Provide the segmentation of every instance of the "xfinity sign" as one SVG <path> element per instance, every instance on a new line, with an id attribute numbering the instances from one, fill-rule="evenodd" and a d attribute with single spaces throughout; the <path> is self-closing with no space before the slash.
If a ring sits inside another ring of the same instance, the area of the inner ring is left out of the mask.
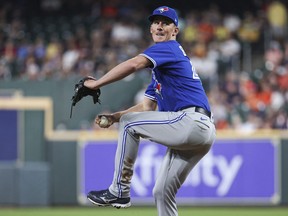
<path id="1" fill-rule="evenodd" d="M 218 140 L 210 151 L 195 167 L 190 174 L 177 194 L 178 203 L 228 203 L 242 201 L 252 203 L 270 203 L 277 202 L 278 198 L 278 180 L 277 169 L 278 147 L 270 140 Z M 93 141 L 89 140 L 81 144 L 79 150 L 79 199 L 81 203 L 86 203 L 86 194 L 91 190 L 98 190 L 109 187 L 113 177 L 114 165 L 114 156 L 117 145 L 117 141 Z M 134 174 L 132 180 L 131 191 L 131 195 L 133 203 L 154 203 L 152 192 L 156 178 L 166 151 L 166 147 L 145 140 L 142 140 L 140 146 L 137 159 L 134 168 Z"/>
<path id="2" fill-rule="evenodd" d="M 206 186 L 211 188 L 215 188 L 215 192 L 217 196 L 221 197 L 227 195 L 243 163 L 243 157 L 240 155 L 235 155 L 230 161 L 222 155 L 213 155 L 213 148 L 194 169 L 187 178 L 183 186 L 187 188 L 191 187 L 197 187 L 202 184 Z M 144 145 L 142 150 L 135 165 L 135 169 L 136 171 L 133 177 L 132 188 L 137 196 L 143 197 L 144 196 L 151 195 L 150 187 L 154 185 L 156 178 L 158 172 L 163 158 L 163 153 L 160 148 L 156 145 L 148 144 L 149 145 Z"/>

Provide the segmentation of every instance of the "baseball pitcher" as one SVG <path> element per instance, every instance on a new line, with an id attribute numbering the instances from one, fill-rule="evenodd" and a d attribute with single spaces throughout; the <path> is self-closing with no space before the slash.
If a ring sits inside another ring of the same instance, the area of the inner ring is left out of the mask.
<path id="1" fill-rule="evenodd" d="M 98 191 L 91 191 L 87 196 L 88 200 L 99 206 L 112 206 L 118 208 L 126 208 L 130 206 L 130 187 L 133 174 L 133 166 L 137 157 L 140 138 L 148 139 L 159 144 L 167 147 L 167 151 L 161 166 L 153 191 L 159 216 L 174 216 L 178 215 L 175 197 L 179 189 L 192 169 L 210 149 L 215 139 L 216 133 L 208 100 L 199 77 L 194 67 L 182 46 L 177 42 L 176 38 L 179 31 L 177 14 L 173 8 L 163 6 L 154 10 L 148 19 L 151 23 L 150 31 L 154 44 L 138 55 L 133 58 L 123 62 L 116 66 L 99 79 L 86 79 L 83 85 L 92 90 L 96 90 L 108 84 L 119 80 L 143 68 L 151 68 L 151 82 L 146 89 L 145 96 L 142 102 L 128 109 L 107 115 L 98 115 L 94 122 L 104 128 L 110 127 L 115 122 L 119 122 L 119 133 L 118 144 L 115 157 L 115 167 L 113 180 L 109 188 Z M 105 116 L 105 124 L 100 123 L 103 116 Z"/>

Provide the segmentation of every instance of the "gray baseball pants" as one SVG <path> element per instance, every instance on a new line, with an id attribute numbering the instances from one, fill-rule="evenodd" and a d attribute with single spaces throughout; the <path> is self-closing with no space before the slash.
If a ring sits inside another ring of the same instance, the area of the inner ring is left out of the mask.
<path id="1" fill-rule="evenodd" d="M 126 114 L 121 117 L 119 125 L 119 131 L 118 144 L 115 157 L 115 168 L 113 181 L 109 189 L 112 194 L 118 197 L 129 197 L 131 181 L 133 173 L 133 166 L 137 156 L 140 138 L 144 138 L 163 145 L 168 146 L 167 151 L 161 166 L 153 191 L 154 196 L 158 212 L 158 216 L 177 216 L 178 214 L 175 197 L 178 190 L 181 186 L 192 169 L 209 150 L 216 137 L 216 131 L 212 120 L 208 117 L 200 113 L 196 112 L 194 107 L 175 112 L 161 112 L 157 111 L 135 112 Z"/>

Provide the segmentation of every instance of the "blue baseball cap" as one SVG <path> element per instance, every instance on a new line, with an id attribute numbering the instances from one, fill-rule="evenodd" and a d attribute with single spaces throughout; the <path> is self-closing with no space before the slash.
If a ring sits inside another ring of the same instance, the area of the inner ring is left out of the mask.
<path id="1" fill-rule="evenodd" d="M 155 16 L 163 16 L 168 18 L 172 20 L 175 25 L 178 26 L 178 16 L 175 10 L 174 9 L 167 6 L 163 6 L 156 8 L 153 12 L 153 14 L 148 17 L 149 21 L 153 22 L 152 21 L 154 20 Z"/>

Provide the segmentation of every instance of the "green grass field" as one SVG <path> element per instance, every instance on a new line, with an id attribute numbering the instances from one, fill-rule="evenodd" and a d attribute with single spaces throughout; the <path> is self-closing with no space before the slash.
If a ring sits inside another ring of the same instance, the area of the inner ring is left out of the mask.
<path id="1" fill-rule="evenodd" d="M 152 207 L 132 207 L 128 209 L 116 209 L 109 207 L 99 208 L 101 207 L 53 207 L 51 208 L 0 208 L 0 216 L 115 216 L 157 216 L 156 208 Z M 179 216 L 245 216 L 288 216 L 288 208 L 280 207 L 179 207 Z"/>

